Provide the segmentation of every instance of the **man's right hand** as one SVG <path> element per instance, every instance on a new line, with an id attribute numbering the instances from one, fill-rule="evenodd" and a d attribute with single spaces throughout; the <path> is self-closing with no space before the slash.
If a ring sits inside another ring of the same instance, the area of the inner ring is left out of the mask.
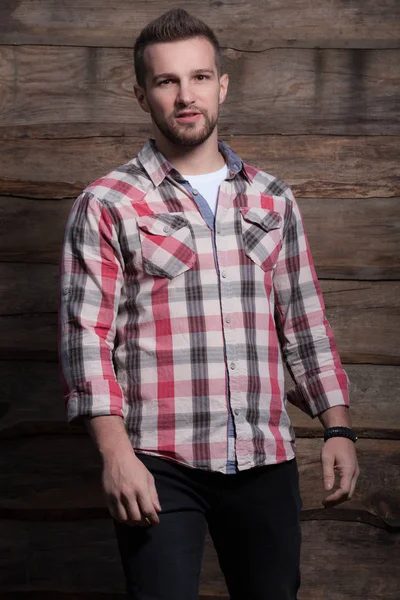
<path id="1" fill-rule="evenodd" d="M 145 527 L 152 524 L 159 524 L 158 514 L 161 510 L 153 476 L 140 460 L 136 457 L 133 451 L 126 450 L 120 453 L 113 452 L 103 457 L 102 483 L 108 507 L 112 517 L 116 520 L 127 525 Z"/>

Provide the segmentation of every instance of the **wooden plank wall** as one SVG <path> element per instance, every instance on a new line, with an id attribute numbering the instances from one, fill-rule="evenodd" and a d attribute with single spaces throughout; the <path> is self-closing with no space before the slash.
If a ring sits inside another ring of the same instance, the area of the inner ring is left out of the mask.
<path id="1" fill-rule="evenodd" d="M 320 0 L 265 0 L 198 2 L 79 0 L 9 1 L 0 3 L 0 325 L 0 580 L 1 598 L 86 600 L 124 598 L 124 587 L 115 540 L 100 489 L 98 460 L 90 441 L 81 429 L 66 426 L 57 370 L 56 328 L 58 263 L 64 224 L 73 199 L 86 184 L 135 155 L 150 131 L 146 115 L 140 111 L 133 97 L 132 43 L 144 24 L 170 7 L 180 5 L 207 21 L 219 34 L 231 79 L 230 97 L 222 111 L 220 134 L 248 161 L 288 181 L 299 200 L 331 323 L 352 385 L 353 422 L 360 438 L 357 445 L 362 473 L 354 500 L 332 510 L 324 510 L 319 460 L 321 425 L 291 408 L 291 415 L 296 429 L 304 509 L 301 600 L 393 600 L 398 597 L 400 505 L 399 490 L 400 285 L 399 84 L 399 3 L 395 0 Z M 212 545 L 208 538 L 201 580 L 202 599 L 228 598 Z"/>

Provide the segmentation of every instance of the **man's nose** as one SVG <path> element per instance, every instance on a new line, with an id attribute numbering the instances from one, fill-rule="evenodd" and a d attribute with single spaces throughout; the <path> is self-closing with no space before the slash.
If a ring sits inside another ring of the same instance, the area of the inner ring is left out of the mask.
<path id="1" fill-rule="evenodd" d="M 186 106 L 192 104 L 195 100 L 195 96 L 194 91 L 191 86 L 190 84 L 182 84 L 182 82 L 179 88 L 177 99 L 178 104 L 182 104 Z"/>

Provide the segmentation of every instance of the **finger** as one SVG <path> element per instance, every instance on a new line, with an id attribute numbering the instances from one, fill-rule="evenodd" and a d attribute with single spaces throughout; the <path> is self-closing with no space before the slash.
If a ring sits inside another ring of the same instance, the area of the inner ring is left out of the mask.
<path id="1" fill-rule="evenodd" d="M 325 508 L 329 508 L 338 504 L 339 504 L 344 501 L 343 494 L 342 490 L 338 489 L 332 494 L 327 497 L 323 500 L 323 504 Z"/>
<path id="2" fill-rule="evenodd" d="M 348 497 L 348 499 L 351 499 L 354 493 L 356 483 L 356 479 L 354 477 L 351 483 L 350 491 Z"/>
<path id="3" fill-rule="evenodd" d="M 154 477 L 150 482 L 149 487 L 149 491 L 152 503 L 156 510 L 160 512 L 162 510 L 158 495 L 154 481 Z"/>
<path id="4" fill-rule="evenodd" d="M 122 503 L 115 498 L 106 498 L 107 502 L 108 508 L 112 518 L 120 522 L 125 523 L 128 519 L 127 513 Z"/>
<path id="5" fill-rule="evenodd" d="M 159 518 L 155 508 L 152 501 L 150 494 L 144 494 L 138 495 L 138 501 L 142 517 L 143 517 L 149 520 L 151 524 L 159 524 Z"/>
<path id="6" fill-rule="evenodd" d="M 359 475 L 359 470 L 357 470 L 354 475 L 352 479 L 350 491 L 349 498 L 350 498 L 353 496 L 356 485 Z"/>
<path id="7" fill-rule="evenodd" d="M 333 488 L 335 482 L 334 461 L 333 456 L 327 455 L 322 455 L 321 459 L 322 461 L 323 481 L 325 490 L 329 490 Z"/>
<path id="8" fill-rule="evenodd" d="M 138 504 L 136 499 L 123 498 L 123 503 L 126 511 L 128 522 L 133 525 L 137 526 L 143 525 L 143 521 L 141 512 Z"/>
<path id="9" fill-rule="evenodd" d="M 349 468 L 342 468 L 340 472 L 340 478 L 339 489 L 343 491 L 343 493 L 347 498 L 350 493 L 352 481 L 354 473 L 353 471 L 348 469 Z"/>
<path id="10" fill-rule="evenodd" d="M 347 472 L 341 474 L 340 484 L 338 489 L 324 500 L 323 503 L 326 506 L 332 506 L 343 502 L 349 499 L 349 496 L 351 488 L 352 476 Z"/>

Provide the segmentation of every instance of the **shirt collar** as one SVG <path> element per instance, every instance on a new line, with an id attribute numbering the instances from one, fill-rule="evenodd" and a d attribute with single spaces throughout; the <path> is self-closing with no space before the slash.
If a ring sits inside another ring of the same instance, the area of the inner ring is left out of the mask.
<path id="1" fill-rule="evenodd" d="M 184 179 L 180 173 L 171 165 L 165 157 L 158 149 L 154 139 L 149 139 L 144 145 L 138 154 L 138 159 L 144 169 L 148 175 L 155 187 L 158 187 L 168 175 L 178 181 L 183 181 Z M 242 172 L 245 178 L 249 181 L 248 173 L 247 175 L 242 159 L 224 142 L 218 139 L 218 147 L 220 152 L 224 158 L 228 168 L 228 179 L 232 179 L 237 175 Z"/>

